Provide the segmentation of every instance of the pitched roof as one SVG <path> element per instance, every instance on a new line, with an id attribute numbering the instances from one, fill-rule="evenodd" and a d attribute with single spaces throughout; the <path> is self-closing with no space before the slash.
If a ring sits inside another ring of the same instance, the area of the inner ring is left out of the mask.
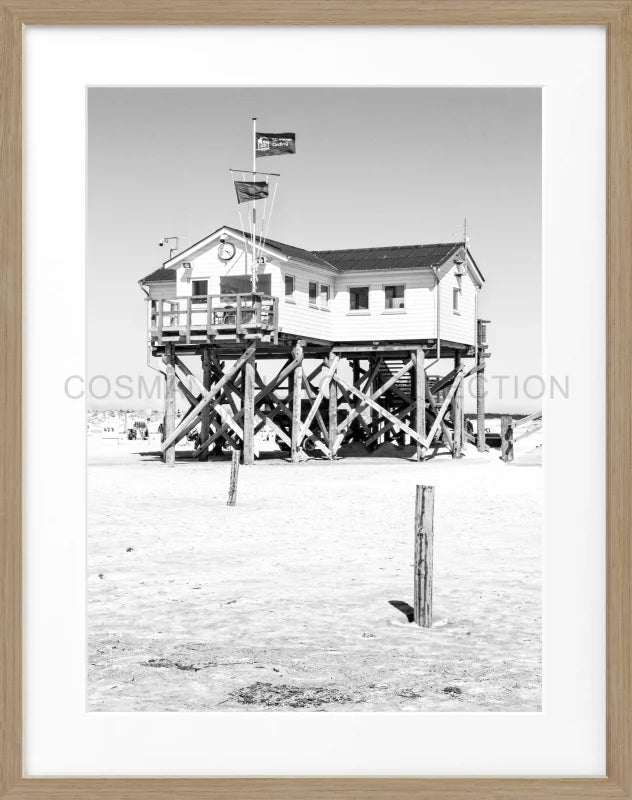
<path id="1" fill-rule="evenodd" d="M 173 270 L 160 267 L 140 280 L 139 283 L 160 282 L 165 282 L 176 281 L 176 272 Z"/>
<path id="2" fill-rule="evenodd" d="M 356 271 L 385 270 L 415 268 L 428 268 L 432 266 L 440 266 L 463 246 L 462 242 L 436 244 L 383 247 L 337 250 L 316 251 L 316 254 L 344 272 Z"/>
<path id="3" fill-rule="evenodd" d="M 274 249 L 291 258 L 296 258 L 313 265 L 328 268 L 336 267 L 324 259 L 319 253 L 310 251 L 270 239 L 265 239 L 265 245 Z M 252 241 L 252 237 L 250 233 L 241 231 L 225 225 L 225 229 Z"/>
<path id="4" fill-rule="evenodd" d="M 266 238 L 264 246 L 276 251 L 289 258 L 298 259 L 308 264 L 331 269 L 337 272 L 374 271 L 427 268 L 440 266 L 463 247 L 463 242 L 436 243 L 423 245 L 391 246 L 334 250 L 310 251 Z M 223 226 L 211 234 L 177 254 L 170 261 L 173 266 L 160 268 L 141 279 L 140 283 L 171 281 L 175 279 L 174 267 L 191 253 L 210 242 L 221 231 L 225 230 L 249 241 L 253 240 L 251 234 L 229 226 Z M 468 249 L 470 260 L 481 281 L 484 280 Z"/>

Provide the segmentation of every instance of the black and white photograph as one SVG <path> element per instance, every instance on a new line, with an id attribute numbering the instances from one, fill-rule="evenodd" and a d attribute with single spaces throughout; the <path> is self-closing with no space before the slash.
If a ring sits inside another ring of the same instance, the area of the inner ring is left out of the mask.
<path id="1" fill-rule="evenodd" d="M 87 89 L 87 378 L 68 377 L 65 393 L 86 403 L 87 476 L 87 710 L 93 712 L 538 712 L 542 710 L 543 401 L 569 393 L 565 376 L 544 377 L 542 359 L 542 95 L 540 88 L 110 87 Z"/>

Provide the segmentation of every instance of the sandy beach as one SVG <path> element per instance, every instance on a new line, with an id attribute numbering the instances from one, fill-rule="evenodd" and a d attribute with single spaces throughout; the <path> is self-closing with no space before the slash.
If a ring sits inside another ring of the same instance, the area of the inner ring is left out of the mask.
<path id="1" fill-rule="evenodd" d="M 237 506 L 226 506 L 230 461 L 179 461 L 173 469 L 141 451 L 156 444 L 89 438 L 88 503 L 88 616 L 89 662 L 88 707 L 90 711 L 538 711 L 541 707 L 541 577 L 542 471 L 533 457 L 526 468 L 502 464 L 495 449 L 483 456 L 468 446 L 466 457 L 456 462 L 446 455 L 421 464 L 406 459 L 367 457 L 291 464 L 282 458 L 266 460 L 240 470 Z M 410 623 L 389 601 L 413 602 L 413 515 L 416 484 L 436 486 L 434 562 L 434 618 L 431 630 Z"/>

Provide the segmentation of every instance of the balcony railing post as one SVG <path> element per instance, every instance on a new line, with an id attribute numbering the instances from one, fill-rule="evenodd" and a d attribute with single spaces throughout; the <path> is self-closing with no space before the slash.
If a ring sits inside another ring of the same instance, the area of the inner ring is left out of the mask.
<path id="1" fill-rule="evenodd" d="M 207 336 L 210 337 L 212 332 L 213 323 L 212 300 L 212 296 L 207 294 Z"/>
<path id="2" fill-rule="evenodd" d="M 191 324 L 192 304 L 192 298 L 188 296 L 186 303 L 186 342 L 190 343 Z"/>
<path id="3" fill-rule="evenodd" d="M 241 321 L 242 309 L 241 304 L 242 298 L 241 294 L 236 294 L 236 333 L 237 335 L 241 334 L 241 327 L 242 319 Z"/>
<path id="4" fill-rule="evenodd" d="M 279 298 L 274 296 L 273 301 L 273 318 L 274 344 L 277 345 L 278 343 L 278 318 Z"/>
<path id="5" fill-rule="evenodd" d="M 158 308 L 158 335 L 160 340 L 162 339 L 163 331 L 163 318 L 164 300 L 160 298 Z"/>

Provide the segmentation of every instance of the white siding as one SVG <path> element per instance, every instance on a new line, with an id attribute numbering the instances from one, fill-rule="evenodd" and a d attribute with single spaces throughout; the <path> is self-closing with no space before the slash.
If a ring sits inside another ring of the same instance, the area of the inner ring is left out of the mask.
<path id="1" fill-rule="evenodd" d="M 334 293 L 335 279 L 333 273 L 293 262 L 287 262 L 280 266 L 277 284 L 273 277 L 273 293 L 279 297 L 279 327 L 281 332 L 292 333 L 332 342 L 334 335 Z M 285 274 L 294 276 L 295 287 L 294 302 L 288 302 L 285 298 Z M 320 290 L 321 284 L 328 285 L 330 289 L 329 311 L 321 308 Z M 317 298 L 316 307 L 309 307 L 309 281 L 317 283 Z"/>
<path id="2" fill-rule="evenodd" d="M 364 340 L 433 338 L 435 329 L 434 275 L 431 271 L 408 270 L 404 271 L 358 272 L 336 276 L 336 292 L 334 305 L 335 323 L 335 339 L 342 341 L 359 341 Z M 384 286 L 405 284 L 405 312 L 385 310 Z M 369 286 L 369 313 L 350 311 L 349 288 Z"/>
<path id="3" fill-rule="evenodd" d="M 476 338 L 476 298 L 477 288 L 468 272 L 459 279 L 453 264 L 442 269 L 440 273 L 440 338 L 466 344 L 475 344 Z M 453 309 L 453 289 L 459 290 L 459 310 L 456 314 Z"/>

